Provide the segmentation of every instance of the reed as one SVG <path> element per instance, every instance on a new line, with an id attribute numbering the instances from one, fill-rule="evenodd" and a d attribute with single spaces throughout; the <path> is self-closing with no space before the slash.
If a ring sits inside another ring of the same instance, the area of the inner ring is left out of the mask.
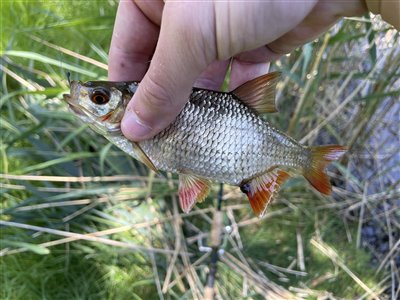
<path id="1" fill-rule="evenodd" d="M 179 298 L 202 299 L 209 272 L 212 221 L 215 213 L 218 185 L 214 185 L 210 196 L 189 214 L 182 214 L 178 209 L 175 176 L 159 177 L 77 121 L 68 111 L 60 96 L 68 90 L 66 71 L 71 72 L 74 80 L 106 79 L 107 54 L 117 2 L 96 0 L 87 2 L 72 1 L 65 5 L 55 2 L 2 2 L 1 17 L 0 165 L 1 223 L 0 273 L 2 299 L 128 299 Z M 343 20 L 322 37 L 274 63 L 272 67 L 284 73 L 278 87 L 279 114 L 265 116 L 277 127 L 308 144 L 338 143 L 351 146 L 344 160 L 328 169 L 335 185 L 333 198 L 325 198 L 314 192 L 302 178 L 290 179 L 262 221 L 254 217 L 244 196 L 235 188 L 224 186 L 220 251 L 217 274 L 214 284 L 216 299 L 284 299 L 345 298 L 396 299 L 399 294 L 399 201 L 399 131 L 400 61 L 399 34 L 378 21 L 365 18 Z"/>

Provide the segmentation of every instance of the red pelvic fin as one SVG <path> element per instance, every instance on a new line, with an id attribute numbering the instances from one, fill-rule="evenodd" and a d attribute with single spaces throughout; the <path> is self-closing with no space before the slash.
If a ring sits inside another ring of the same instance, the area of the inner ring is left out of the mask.
<path id="1" fill-rule="evenodd" d="M 273 170 L 253 179 L 250 181 L 241 185 L 240 187 L 242 192 L 246 194 L 249 200 L 251 206 L 254 212 L 257 216 L 261 218 L 265 214 L 267 206 L 273 199 L 279 190 L 281 186 L 290 176 L 287 172 L 279 169 L 275 169 Z"/>
<path id="2" fill-rule="evenodd" d="M 311 162 L 309 166 L 305 168 L 303 173 L 304 177 L 308 180 L 313 187 L 323 194 L 327 195 L 331 195 L 332 189 L 331 184 L 328 176 L 325 171 L 326 166 L 333 161 L 337 160 L 347 151 L 346 147 L 338 145 L 327 145 L 325 146 L 319 146 L 311 148 Z"/>
<path id="3" fill-rule="evenodd" d="M 245 83 L 237 88 L 232 92 L 235 95 L 247 105 L 251 107 L 256 111 L 261 114 L 266 113 L 277 112 L 275 100 L 275 95 L 276 85 L 278 81 L 280 74 L 279 72 L 272 72 L 254 79 Z"/>
<path id="4" fill-rule="evenodd" d="M 181 209 L 187 214 L 197 202 L 202 202 L 208 194 L 211 182 L 208 180 L 191 175 L 180 174 L 179 179 L 179 198 Z"/>

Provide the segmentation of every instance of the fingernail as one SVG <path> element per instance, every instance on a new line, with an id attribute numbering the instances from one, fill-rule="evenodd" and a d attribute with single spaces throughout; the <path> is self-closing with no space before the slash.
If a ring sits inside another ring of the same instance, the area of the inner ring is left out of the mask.
<path id="1" fill-rule="evenodd" d="M 121 127 L 124 134 L 128 139 L 135 140 L 140 140 L 147 137 L 151 132 L 152 128 L 143 123 L 134 111 L 130 110 L 128 110 L 125 114 L 125 115 L 122 121 Z"/>

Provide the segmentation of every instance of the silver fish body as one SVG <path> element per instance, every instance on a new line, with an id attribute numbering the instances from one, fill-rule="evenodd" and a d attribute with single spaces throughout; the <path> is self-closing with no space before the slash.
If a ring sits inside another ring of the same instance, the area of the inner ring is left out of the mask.
<path id="1" fill-rule="evenodd" d="M 327 164 L 340 158 L 347 149 L 339 145 L 332 145 L 312 147 L 306 147 L 273 127 L 261 117 L 262 113 L 276 111 L 275 102 L 275 86 L 279 73 L 270 73 L 250 81 L 229 93 L 194 88 L 187 103 L 172 124 L 151 139 L 138 142 L 129 141 L 121 132 L 120 123 L 128 103 L 138 87 L 138 82 L 71 82 L 71 95 L 63 95 L 73 112 L 83 121 L 124 151 L 156 171 L 161 170 L 180 174 L 179 197 L 182 210 L 188 212 L 196 202 L 201 202 L 207 194 L 212 181 L 216 181 L 239 186 L 249 199 L 253 211 L 259 216 L 263 215 L 269 202 L 273 199 L 280 187 L 290 176 L 286 169 L 299 171 L 317 190 L 326 195 L 332 193 L 329 179 L 324 170 Z"/>
<path id="2" fill-rule="evenodd" d="M 296 168 L 300 168 L 308 163 L 309 153 L 306 148 L 273 127 L 233 95 L 229 93 L 223 93 L 198 89 L 194 89 L 187 104 L 172 124 L 153 138 L 139 143 L 143 150 L 154 163 L 158 169 L 176 173 L 193 174 L 215 181 L 222 182 L 233 185 L 239 185 L 243 182 L 255 177 L 276 166 L 284 166 Z"/>

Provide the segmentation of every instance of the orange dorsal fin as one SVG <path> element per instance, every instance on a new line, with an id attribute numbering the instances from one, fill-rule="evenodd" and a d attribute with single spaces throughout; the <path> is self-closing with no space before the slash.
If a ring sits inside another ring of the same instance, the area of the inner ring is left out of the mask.
<path id="1" fill-rule="evenodd" d="M 211 182 L 209 180 L 198 177 L 192 175 L 180 174 L 179 179 L 179 198 L 181 209 L 187 214 L 197 202 L 202 202 L 208 194 Z"/>
<path id="2" fill-rule="evenodd" d="M 280 76 L 280 72 L 272 72 L 254 79 L 245 83 L 237 88 L 231 92 L 235 95 L 241 100 L 248 106 L 252 108 L 260 114 L 267 113 L 278 112 L 276 105 L 275 98 L 276 85 Z"/>
<path id="3" fill-rule="evenodd" d="M 267 206 L 273 199 L 279 190 L 281 186 L 290 176 L 287 172 L 279 169 L 275 169 L 271 171 L 259 176 L 240 186 L 242 192 L 246 194 L 248 198 L 253 211 L 257 216 L 261 218 L 265 214 Z"/>
<path id="4" fill-rule="evenodd" d="M 347 151 L 346 147 L 338 145 L 326 145 L 324 146 L 317 146 L 311 148 L 311 163 L 304 169 L 303 173 L 304 177 L 308 180 L 313 187 L 323 194 L 330 195 L 332 190 L 331 184 L 328 176 L 325 171 L 326 166 L 333 161 L 337 160 Z"/>

